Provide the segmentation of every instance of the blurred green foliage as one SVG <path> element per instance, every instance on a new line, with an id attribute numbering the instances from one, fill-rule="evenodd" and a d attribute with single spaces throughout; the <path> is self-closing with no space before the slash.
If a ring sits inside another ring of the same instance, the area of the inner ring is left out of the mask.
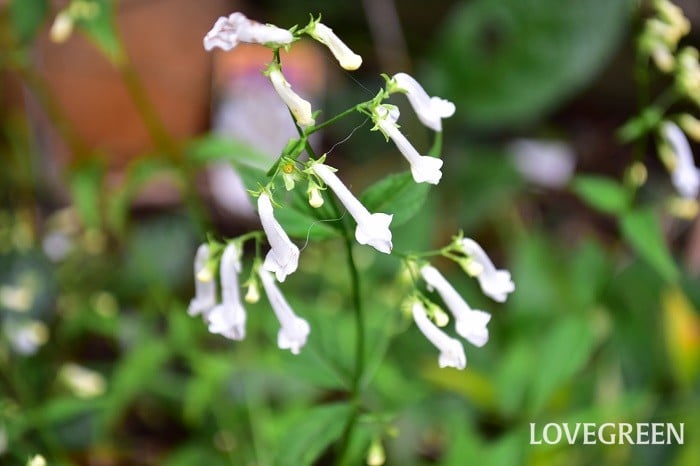
<path id="1" fill-rule="evenodd" d="M 374 155 L 378 137 L 356 135 L 345 149 L 361 163 L 362 200 L 371 208 L 395 214 L 395 249 L 409 251 L 441 246 L 456 228 L 484 239 L 499 252 L 498 264 L 511 270 L 517 290 L 503 306 L 483 298 L 476 284 L 451 264 L 439 264 L 472 307 L 492 312 L 491 339 L 483 349 L 468 348 L 465 372 L 437 368 L 437 354 L 399 307 L 409 291 L 396 262 L 358 247 L 368 331 L 361 415 L 348 449 L 352 464 L 361 464 L 371 439 L 381 438 L 390 465 L 563 465 L 608 464 L 692 466 L 700 461 L 700 409 L 699 398 L 700 324 L 697 279 L 681 266 L 679 244 L 668 241 L 653 205 L 641 204 L 615 179 L 577 175 L 567 192 L 534 189 L 514 169 L 501 145 L 469 146 L 460 134 L 475 125 L 527 127 L 592 81 L 632 24 L 628 1 L 486 1 L 454 2 L 424 61 L 433 64 L 428 74 L 439 94 L 456 101 L 461 121 L 449 123 L 446 133 L 444 189 L 429 192 L 399 171 L 377 182 L 366 180 L 365 173 L 385 173 L 387 166 Z M 0 434 L 8 444 L 0 454 L 1 464 L 22 464 L 33 454 L 42 453 L 52 465 L 115 464 L 180 466 L 333 464 L 339 453 L 334 448 L 355 410 L 349 397 L 354 361 L 354 328 L 347 272 L 335 265 L 344 261 L 339 231 L 333 222 L 319 222 L 302 199 L 296 199 L 279 220 L 304 247 L 301 270 L 285 281 L 285 296 L 313 328 L 308 344 L 298 357 L 276 349 L 276 322 L 266 302 L 250 306 L 246 341 L 234 343 L 207 332 L 205 324 L 185 314 L 192 291 L 191 262 L 196 245 L 211 228 L 190 185 L 193 174 L 216 160 L 233 164 L 251 189 L 267 169 L 268 159 L 241 142 L 206 134 L 183 145 L 184 161 L 177 163 L 161 154 L 145 154 L 125 167 L 123 183 L 107 188 L 105 168 L 95 155 L 64 174 L 71 200 L 69 208 L 58 211 L 41 171 L 28 161 L 42 159 L 27 124 L 3 109 L 0 230 Z M 529 445 L 529 423 L 568 422 L 652 422 L 685 422 L 687 445 Z M 26 54 L 36 32 L 50 20 L 47 1 L 12 0 L 3 21 L 11 26 L 15 40 L 2 58 Z M 174 211 L 133 212 L 132 200 L 149 181 L 165 171 L 174 177 L 186 202 Z M 100 0 L 100 15 L 77 25 L 115 62 L 123 59 L 110 0 Z M 12 347 L 11 324 L 33 320 L 46 326 L 47 338 L 31 355 Z M 106 389 L 84 397 L 59 374 L 67 363 L 78 363 L 104 380 Z M 572 240 L 567 224 L 576 215 L 596 218 Z M 3 60 L 9 70 L 25 72 L 28 60 Z M 540 206 L 546 199 L 569 213 L 558 217 Z M 51 257 L 53 240 L 66 247 L 59 257 Z M 346 13 L 347 3 L 322 5 Z M 305 20 L 306 11 L 297 11 L 291 23 Z M 571 208 L 571 193 L 582 201 Z M 348 97 L 340 93 L 329 108 Z M 288 14 L 287 2 L 275 14 Z M 322 211 L 332 221 L 335 212 Z"/>

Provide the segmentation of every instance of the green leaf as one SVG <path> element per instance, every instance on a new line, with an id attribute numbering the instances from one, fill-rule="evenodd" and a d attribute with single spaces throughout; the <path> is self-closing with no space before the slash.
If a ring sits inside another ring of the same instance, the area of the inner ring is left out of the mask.
<path id="1" fill-rule="evenodd" d="M 627 213 L 620 219 L 620 227 L 623 236 L 632 247 L 668 282 L 676 282 L 679 277 L 679 272 L 664 239 L 657 217 L 651 209 L 639 209 Z"/>
<path id="2" fill-rule="evenodd" d="M 186 388 L 183 403 L 184 418 L 190 422 L 197 423 L 201 421 L 206 409 L 216 405 L 217 397 L 221 395 L 221 387 L 226 378 L 231 374 L 233 368 L 229 356 L 211 355 L 201 357 L 197 358 L 192 366 L 195 371 L 194 376 L 190 378 Z"/>
<path id="3" fill-rule="evenodd" d="M 588 320 L 580 316 L 569 316 L 559 320 L 542 339 L 540 349 L 540 354 L 537 359 L 539 370 L 532 375 L 531 400 L 528 405 L 531 410 L 531 414 L 538 414 L 559 387 L 568 382 L 572 382 L 573 376 L 587 363 L 594 348 L 595 338 Z"/>
<path id="4" fill-rule="evenodd" d="M 103 167 L 98 162 L 90 162 L 77 167 L 72 173 L 69 182 L 72 196 L 74 204 L 82 221 L 87 228 L 100 228 L 102 221 L 101 205 L 102 193 L 102 185 L 104 173 Z"/>
<path id="5" fill-rule="evenodd" d="M 367 188 L 360 197 L 362 203 L 372 212 L 380 212 L 394 215 L 392 226 L 398 226 L 407 222 L 419 211 L 425 200 L 429 191 L 430 185 L 426 183 L 416 183 L 409 172 L 403 172 L 386 177 Z"/>
<path id="6" fill-rule="evenodd" d="M 194 162 L 199 164 L 203 164 L 215 162 L 228 162 L 233 163 L 236 167 L 243 166 L 248 166 L 260 169 L 260 177 L 264 176 L 266 170 L 272 165 L 273 161 L 271 157 L 257 150 L 245 142 L 230 138 L 226 138 L 213 133 L 195 140 L 191 142 L 186 151 L 190 159 Z"/>
<path id="7" fill-rule="evenodd" d="M 332 226 L 333 224 L 311 216 L 310 212 L 299 206 L 293 203 L 287 205 L 283 208 L 275 209 L 275 217 L 289 236 L 304 240 L 323 240 L 339 236 L 339 231 Z"/>
<path id="8" fill-rule="evenodd" d="M 274 464 L 278 466 L 302 466 L 311 465 L 323 452 L 329 445 L 340 437 L 353 411 L 353 407 L 345 402 L 327 405 L 317 406 L 304 413 L 303 419 L 296 423 L 293 428 L 284 435 L 279 444 L 279 453 Z"/>
<path id="9" fill-rule="evenodd" d="M 165 172 L 170 166 L 168 162 L 164 160 L 152 157 L 144 157 L 132 161 L 127 168 L 124 182 L 111 194 L 107 200 L 107 220 L 110 226 L 118 232 L 123 232 L 129 212 L 131 202 L 145 184 L 154 177 Z"/>
<path id="10" fill-rule="evenodd" d="M 125 53 L 116 28 L 116 20 L 115 16 L 116 8 L 114 0 L 94 0 L 98 7 L 94 17 L 79 20 L 75 23 L 86 35 L 109 59 L 113 63 L 120 63 L 124 58 Z"/>
<path id="11" fill-rule="evenodd" d="M 134 348 L 124 357 L 120 361 L 111 379 L 110 388 L 108 395 L 107 404 L 102 414 L 102 427 L 110 427 L 125 410 L 127 406 L 138 393 L 142 391 L 152 382 L 157 379 L 158 373 L 167 360 L 169 355 L 168 347 L 164 342 L 156 340 L 150 340 Z"/>
<path id="12" fill-rule="evenodd" d="M 448 20 L 436 45 L 436 59 L 431 71 L 437 81 L 433 91 L 456 102 L 459 116 L 477 124 L 493 126 L 501 126 L 521 122 L 531 123 L 534 117 L 554 108 L 559 102 L 587 84 L 607 62 L 622 37 L 629 17 L 630 0 L 586 0 L 475 0 L 459 2 L 454 10 L 445 16 Z"/>
<path id="13" fill-rule="evenodd" d="M 615 180 L 597 176 L 578 176 L 571 182 L 571 190 L 578 196 L 588 205 L 597 210 L 606 213 L 618 215 L 627 211 L 630 207 L 630 198 L 629 194 L 621 184 Z"/>
<path id="14" fill-rule="evenodd" d="M 14 34 L 21 43 L 28 43 L 32 40 L 44 21 L 48 11 L 48 0 L 11 0 L 9 7 L 11 22 Z"/>

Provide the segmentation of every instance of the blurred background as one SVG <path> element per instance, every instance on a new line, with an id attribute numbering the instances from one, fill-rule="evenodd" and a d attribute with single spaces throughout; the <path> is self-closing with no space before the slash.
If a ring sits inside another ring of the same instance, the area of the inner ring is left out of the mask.
<path id="1" fill-rule="evenodd" d="M 632 144 L 622 143 L 617 130 L 673 82 L 639 57 L 636 37 L 653 10 L 650 2 L 595 0 L 390 0 L 334 2 L 315 0 L 242 2 L 226 0 L 0 0 L 0 464 L 23 465 L 31 455 L 42 454 L 51 465 L 208 465 L 334 464 L 333 442 L 341 435 L 353 363 L 354 335 L 348 277 L 342 266 L 341 241 L 321 225 L 286 218 L 291 233 L 303 248 L 299 271 L 284 283 L 284 293 L 296 311 L 312 324 L 310 341 L 298 357 L 276 349 L 277 324 L 265 300 L 248 308 L 248 338 L 236 343 L 208 333 L 205 325 L 185 312 L 193 291 L 192 262 L 197 245 L 209 235 L 224 239 L 258 227 L 245 191 L 247 172 L 269 166 L 295 130 L 286 111 L 260 71 L 273 57 L 265 47 L 241 46 L 230 52 L 205 53 L 201 40 L 219 16 L 240 10 L 253 19 L 288 28 L 318 14 L 364 61 L 360 71 L 342 72 L 326 49 L 307 38 L 281 57 L 286 76 L 296 90 L 329 117 L 373 95 L 385 84 L 379 73 L 409 72 L 431 93 L 456 102 L 457 114 L 444 122 L 444 178 L 393 236 L 399 252 L 443 247 L 459 229 L 485 246 L 498 266 L 511 270 L 517 288 L 505 305 L 489 301 L 453 262 L 435 262 L 472 306 L 492 313 L 490 342 L 483 348 L 468 347 L 465 371 L 439 370 L 435 351 L 399 308 L 409 290 L 395 261 L 358 247 L 368 325 L 366 409 L 349 449 L 357 464 L 363 464 L 371 440 L 383 444 L 387 465 L 611 464 L 692 466 L 700 463 L 700 316 L 700 227 L 693 213 L 681 212 L 668 201 L 674 191 L 649 135 Z M 355 193 L 402 169 L 396 151 L 357 114 L 325 129 L 312 144 L 331 158 Z M 529 445 L 530 422 L 684 422 L 686 445 Z M 420 151 L 427 151 L 433 141 L 399 97 L 402 130 Z M 693 0 L 676 0 L 693 26 L 683 45 L 700 44 L 700 4 Z M 644 163 L 646 177 L 631 201 L 620 193 L 633 159 Z M 678 103 L 675 111 L 697 112 L 697 107 Z"/>

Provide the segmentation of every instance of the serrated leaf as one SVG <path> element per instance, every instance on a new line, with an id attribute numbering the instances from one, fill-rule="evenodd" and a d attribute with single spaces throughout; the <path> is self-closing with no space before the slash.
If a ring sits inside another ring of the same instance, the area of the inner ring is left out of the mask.
<path id="1" fill-rule="evenodd" d="M 670 282 L 675 282 L 679 277 L 679 272 L 664 239 L 658 219 L 654 212 L 649 209 L 639 209 L 626 213 L 620 220 L 620 228 L 623 236 L 632 247 L 665 279 Z"/>
<path id="2" fill-rule="evenodd" d="M 587 204 L 597 210 L 606 213 L 617 215 L 621 214 L 628 210 L 630 206 L 630 198 L 629 194 L 621 184 L 615 180 L 597 176 L 578 176 L 571 182 L 571 190 Z"/>
<path id="3" fill-rule="evenodd" d="M 32 40 L 46 18 L 48 11 L 48 0 L 12 0 L 9 7 L 11 23 L 14 34 L 21 43 L 28 43 Z"/>
<path id="4" fill-rule="evenodd" d="M 425 201 L 430 188 L 428 183 L 416 183 L 409 172 L 403 172 L 386 177 L 367 188 L 360 197 L 361 201 L 371 213 L 380 212 L 394 215 L 391 226 L 399 226 L 410 220 L 419 210 Z"/>
<path id="5" fill-rule="evenodd" d="M 288 431 L 280 441 L 278 451 L 280 452 L 274 462 L 275 466 L 310 466 L 318 456 L 334 441 L 340 437 L 353 411 L 353 407 L 345 403 L 336 403 L 338 404 L 324 405 L 315 407 L 306 412 L 301 420 L 295 424 L 293 429 Z"/>

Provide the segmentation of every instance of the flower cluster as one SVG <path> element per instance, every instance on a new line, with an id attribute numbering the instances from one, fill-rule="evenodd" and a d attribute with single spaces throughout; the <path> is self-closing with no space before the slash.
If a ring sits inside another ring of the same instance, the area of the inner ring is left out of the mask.
<path id="1" fill-rule="evenodd" d="M 201 245 L 194 260 L 195 294 L 188 311 L 192 315 L 201 314 L 212 332 L 234 340 L 242 340 L 245 336 L 246 313 L 242 301 L 257 302 L 259 281 L 279 321 L 278 346 L 297 355 L 306 342 L 311 329 L 308 322 L 294 313 L 277 286 L 298 269 L 300 251 L 279 222 L 276 213 L 281 206 L 273 199 L 280 183 L 289 192 L 301 181 L 306 183 L 309 206 L 313 209 L 321 208 L 329 198 L 333 207 L 336 199 L 355 222 L 355 238 L 358 244 L 370 246 L 382 254 L 393 255 L 392 232 L 390 228 L 394 216 L 390 213 L 372 212 L 355 196 L 338 175 L 338 170 L 326 163 L 326 155 L 317 157 L 306 138 L 330 121 L 317 125 L 318 112 L 314 112 L 310 103 L 294 92 L 282 71 L 279 49 L 286 48 L 306 34 L 326 46 L 345 70 L 356 70 L 363 60 L 337 37 L 330 28 L 314 18 L 303 28 L 294 27 L 288 30 L 250 20 L 239 12 L 219 19 L 203 41 L 207 51 L 217 47 L 230 51 L 240 42 L 256 43 L 273 49 L 273 60 L 264 72 L 296 122 L 301 137 L 290 141 L 268 173 L 270 180 L 253 193 L 257 198 L 257 208 L 263 232 L 252 232 L 222 245 L 214 243 Z M 442 98 L 429 95 L 417 81 L 406 73 L 398 73 L 391 77 L 385 76 L 386 86 L 372 99 L 357 105 L 345 113 L 356 111 L 372 119 L 374 128 L 394 143 L 409 164 L 411 176 L 416 183 L 438 184 L 442 176 L 443 161 L 440 157 L 420 154 L 400 131 L 398 107 L 384 102 L 394 94 L 405 94 L 418 119 L 429 129 L 437 133 L 442 132 L 442 120 L 455 114 L 455 104 Z M 460 236 L 453 244 L 442 250 L 444 255 L 459 262 L 470 275 L 477 277 L 484 293 L 502 303 L 514 288 L 509 272 L 497 269 L 476 242 Z M 454 316 L 458 334 L 476 346 L 483 346 L 488 340 L 489 313 L 471 309 L 435 268 L 425 264 L 419 271 L 429 288 L 437 291 Z M 422 296 L 413 300 L 411 311 L 416 325 L 440 351 L 440 366 L 466 367 L 466 359 L 461 342 L 446 335 L 430 318 L 437 319 L 437 306 Z M 242 244 L 249 239 L 255 239 L 257 252 L 247 284 L 249 289 L 243 301 L 240 295 L 239 275 L 242 269 L 241 258 Z M 263 260 L 259 250 L 264 238 L 270 247 Z M 308 161 L 299 160 L 303 152 L 307 153 Z"/>
<path id="2" fill-rule="evenodd" d="M 696 105 L 700 105 L 700 64 L 698 60 L 700 54 L 697 49 L 691 46 L 679 47 L 680 40 L 690 32 L 690 21 L 684 16 L 683 11 L 669 0 L 654 0 L 654 16 L 648 19 L 640 36 L 640 52 L 649 57 L 661 72 L 671 74 L 674 79 L 674 98 L 685 98 Z M 692 217 L 696 215 L 698 208 L 696 199 L 700 191 L 700 172 L 694 163 L 693 155 L 685 133 L 700 141 L 700 121 L 695 117 L 687 113 L 673 116 L 665 116 L 659 107 L 651 106 L 639 120 L 658 132 L 658 150 L 660 158 L 670 172 L 672 183 L 680 196 L 671 205 L 685 207 L 675 209 L 679 215 Z"/>
<path id="3" fill-rule="evenodd" d="M 215 274 L 210 271 L 211 264 L 208 245 L 201 245 L 194 259 L 196 293 L 189 306 L 190 315 L 202 314 L 210 332 L 234 340 L 243 340 L 246 335 L 245 325 L 247 316 L 240 293 L 239 275 L 242 269 L 241 260 L 241 248 L 234 240 L 225 247 L 219 261 L 220 265 L 218 274 L 221 286 L 221 303 L 217 299 Z M 282 349 L 288 349 L 294 354 L 298 354 L 306 342 L 310 329 L 309 323 L 295 314 L 277 286 L 275 280 L 269 270 L 277 265 L 261 265 L 256 262 L 253 267 L 245 300 L 252 303 L 258 300 L 256 273 L 261 281 L 271 306 L 280 323 L 281 328 L 278 333 L 278 346 Z M 268 258 L 280 251 L 271 249 Z M 271 222 L 276 223 L 273 217 Z"/>
<path id="4" fill-rule="evenodd" d="M 454 239 L 452 243 L 442 250 L 442 255 L 455 261 L 471 276 L 476 277 L 484 294 L 498 302 L 505 302 L 508 295 L 514 291 L 515 285 L 508 270 L 498 270 L 480 245 L 470 238 L 464 238 L 460 235 Z M 487 343 L 489 336 L 487 325 L 492 315 L 480 310 L 472 309 L 454 288 L 436 268 L 429 264 L 424 264 L 419 267 L 419 272 L 429 291 L 436 291 L 454 318 L 456 333 L 474 346 L 481 347 Z M 447 321 L 441 308 L 417 292 L 409 301 L 413 317 L 418 327 L 424 334 L 440 351 L 439 363 L 440 367 L 452 367 L 463 369 L 466 365 L 466 358 L 462 343 L 446 334 L 438 327 L 446 325 Z M 426 316 L 432 312 L 435 323 L 431 322 Z M 413 268 L 415 264 L 411 262 L 409 266 Z"/>

